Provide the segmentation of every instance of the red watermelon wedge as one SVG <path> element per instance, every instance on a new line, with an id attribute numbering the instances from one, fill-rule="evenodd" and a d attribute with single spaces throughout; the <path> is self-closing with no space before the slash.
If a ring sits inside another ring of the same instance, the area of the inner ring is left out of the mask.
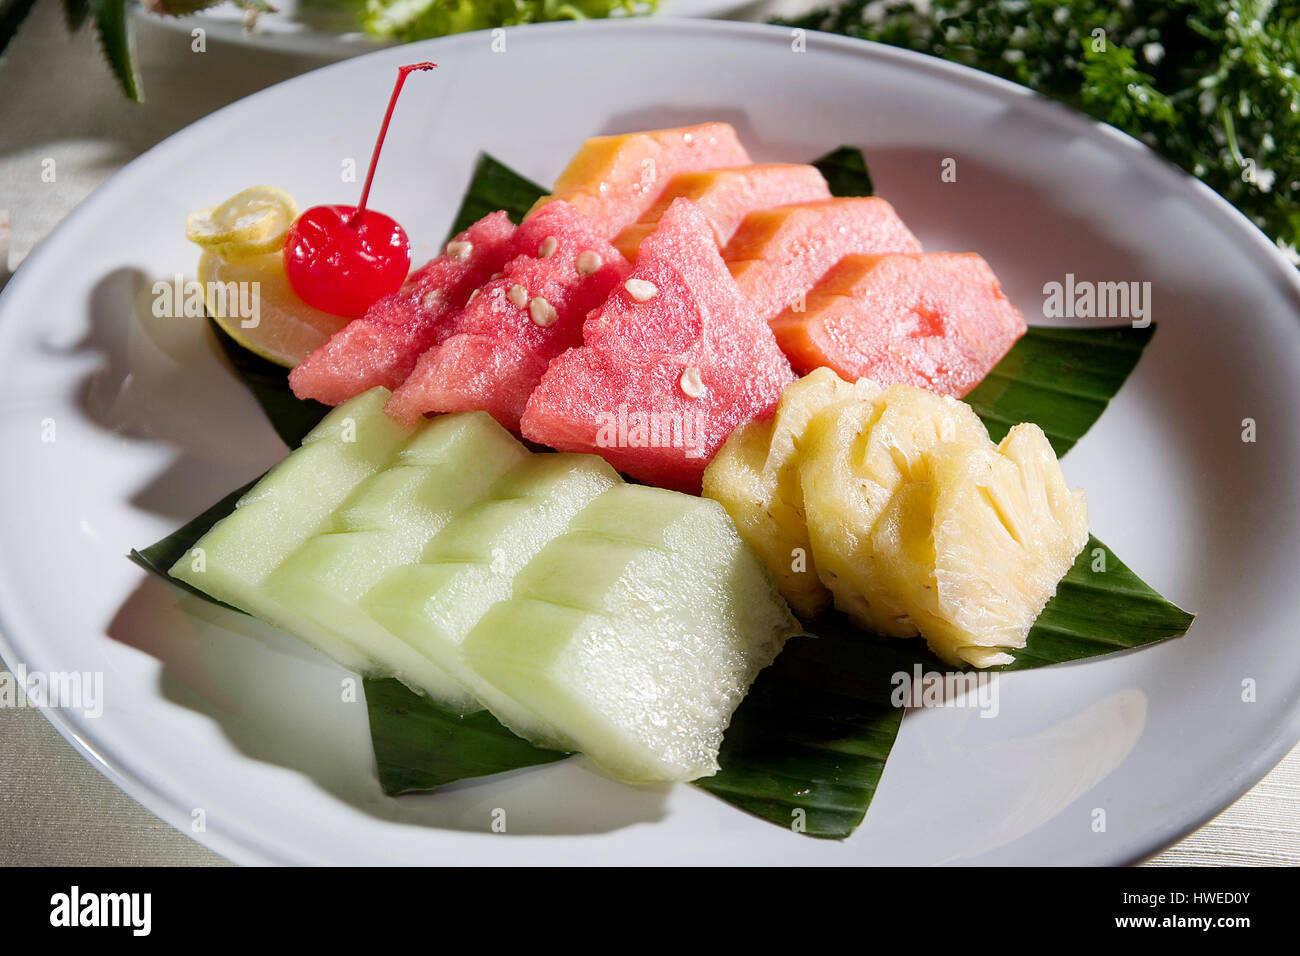
<path id="1" fill-rule="evenodd" d="M 296 396 L 335 406 L 379 384 L 392 390 L 401 384 L 414 368 L 420 355 L 451 331 L 447 320 L 456 314 L 474 290 L 507 261 L 508 241 L 516 229 L 504 211 L 497 211 L 483 218 L 450 241 L 442 254 L 413 274 L 399 291 L 380 299 L 362 316 L 346 325 L 290 372 L 289 381 Z"/>
<path id="2" fill-rule="evenodd" d="M 795 378 L 772 333 L 738 289 L 718 251 L 711 224 L 691 201 L 679 198 L 661 217 L 658 228 L 641 243 L 633 274 L 585 321 L 583 345 L 555 358 L 531 397 L 521 423 L 524 437 L 561 450 L 597 453 L 626 474 L 652 484 L 698 494 L 704 467 L 737 424 L 772 412 L 784 386 Z"/>
<path id="3" fill-rule="evenodd" d="M 450 334 L 421 357 L 413 372 L 391 398 L 385 410 L 400 422 L 411 424 L 424 413 L 487 410 L 504 426 L 517 432 L 526 401 L 553 357 L 582 341 L 583 320 L 629 272 L 631 266 L 579 211 L 564 201 L 553 201 L 530 215 L 509 240 L 510 256 L 500 276 L 490 279 L 450 323 Z"/>
<path id="4" fill-rule="evenodd" d="M 709 122 L 693 126 L 596 137 L 586 140 L 557 179 L 551 195 L 538 199 L 534 211 L 554 199 L 567 200 L 586 216 L 605 237 L 612 237 L 639 219 L 673 177 L 682 172 L 743 165 L 752 161 L 733 128 L 727 123 Z"/>
<path id="5" fill-rule="evenodd" d="M 977 254 L 928 253 L 907 255 L 849 256 L 839 262 L 807 296 L 805 311 L 786 310 L 770 323 L 781 346 L 796 368 L 805 372 L 826 365 L 849 381 L 868 376 L 881 385 L 909 384 L 954 397 L 962 397 L 985 377 L 1027 329 L 1022 315 L 1003 293 L 989 265 Z"/>
<path id="6" fill-rule="evenodd" d="M 612 241 L 628 259 L 634 258 L 641 241 L 655 229 L 661 216 L 678 197 L 692 200 L 711 223 L 719 246 L 725 246 L 749 213 L 777 205 L 812 201 L 831 198 L 829 187 L 819 170 L 815 166 L 783 163 L 768 163 L 712 170 L 681 173 L 674 177 L 647 212 L 635 223 L 625 229 Z"/>
<path id="7" fill-rule="evenodd" d="M 848 197 L 786 205 L 749 213 L 722 253 L 742 293 L 749 297 L 764 320 L 769 321 L 796 303 L 845 255 L 921 252 L 921 245 L 887 201 L 872 197 Z"/>

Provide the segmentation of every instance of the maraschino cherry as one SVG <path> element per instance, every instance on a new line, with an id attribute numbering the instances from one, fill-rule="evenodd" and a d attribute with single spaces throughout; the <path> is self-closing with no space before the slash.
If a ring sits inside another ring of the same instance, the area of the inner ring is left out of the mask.
<path id="1" fill-rule="evenodd" d="M 305 303 L 326 312 L 351 318 L 359 317 L 379 298 L 397 290 L 408 276 L 411 258 L 409 238 L 400 225 L 390 217 L 366 207 L 377 163 L 400 91 L 409 73 L 436 68 L 436 63 L 424 62 L 400 67 L 373 153 L 358 206 L 319 205 L 305 210 L 291 225 L 284 247 L 285 269 L 292 288 Z"/>

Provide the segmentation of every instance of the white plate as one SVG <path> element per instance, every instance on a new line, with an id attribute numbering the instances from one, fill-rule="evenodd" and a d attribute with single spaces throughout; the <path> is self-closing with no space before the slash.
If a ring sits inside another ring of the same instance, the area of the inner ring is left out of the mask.
<path id="1" fill-rule="evenodd" d="M 251 29 L 247 27 L 244 12 L 230 2 L 184 17 L 162 17 L 150 14 L 137 3 L 131 5 L 131 11 L 136 17 L 187 33 L 201 27 L 211 39 L 222 43 L 271 49 L 330 58 L 350 58 L 394 43 L 365 33 L 358 25 L 356 11 L 352 9 L 329 10 L 319 3 L 304 3 L 300 0 L 275 0 L 276 13 L 258 17 Z M 654 16 L 682 18 L 721 18 L 763 0 L 661 0 Z"/>
<path id="2" fill-rule="evenodd" d="M 108 704 L 99 718 L 52 711 L 54 725 L 127 792 L 186 833 L 202 809 L 201 841 L 236 860 L 300 862 L 1116 863 L 1145 855 L 1203 821 L 1258 780 L 1300 736 L 1300 645 L 1295 640 L 1300 524 L 1293 479 L 1300 462 L 1300 288 L 1295 271 L 1230 206 L 1132 141 L 997 80 L 909 53 L 817 35 L 797 54 L 786 30 L 753 25 L 653 20 L 637 23 L 561 24 L 509 32 L 507 53 L 493 54 L 483 33 L 377 52 L 289 81 L 210 116 L 143 155 L 87 200 L 23 265 L 0 299 L 0 626 L 5 660 L 43 671 L 104 671 Z M 372 194 L 375 207 L 398 216 L 427 255 L 444 231 L 480 148 L 546 182 L 587 135 L 716 119 L 733 122 L 758 159 L 806 160 L 844 142 L 865 145 L 877 185 L 929 247 L 981 251 L 1031 321 L 1041 321 L 1043 284 L 1072 273 L 1084 279 L 1152 281 L 1158 335 L 1118 399 L 1064 463 L 1070 481 L 1087 488 L 1094 531 L 1155 588 L 1202 615 L 1187 638 L 1111 659 L 1003 677 L 999 718 L 953 709 L 909 713 L 865 825 L 847 842 L 816 841 L 760 822 L 690 786 L 637 791 L 605 780 L 576 761 L 453 787 L 437 795 L 387 800 L 375 782 L 363 703 L 341 702 L 343 672 L 252 621 L 187 601 L 125 560 L 127 549 L 154 541 L 285 454 L 251 397 L 215 358 L 196 321 L 149 319 L 151 282 L 194 269 L 195 251 L 181 238 L 183 214 L 258 181 L 281 184 L 306 204 L 352 200 L 357 186 L 339 181 L 344 159 L 365 160 L 398 63 L 434 58 L 442 69 L 408 83 Z M 493 809 L 507 810 L 508 834 L 489 832 Z M 1258 422 L 1258 442 L 1240 441 L 1245 417 Z M 940 181 L 943 159 L 956 159 L 957 183 Z M 1256 681 L 1257 701 L 1242 702 L 1245 680 Z"/>

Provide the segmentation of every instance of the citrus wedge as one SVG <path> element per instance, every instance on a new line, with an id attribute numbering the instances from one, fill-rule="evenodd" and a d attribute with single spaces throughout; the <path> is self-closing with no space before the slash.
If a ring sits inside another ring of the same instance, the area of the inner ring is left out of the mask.
<path id="1" fill-rule="evenodd" d="M 283 247 L 288 230 L 298 214 L 296 203 L 291 195 L 279 188 L 262 185 L 245 189 L 219 205 L 190 213 L 186 219 L 186 238 L 226 259 L 250 258 L 277 251 Z"/>
<path id="2" fill-rule="evenodd" d="M 209 316 L 237 343 L 271 362 L 292 369 L 346 324 L 350 319 L 317 310 L 303 302 L 292 289 L 285 273 L 282 255 L 278 252 L 228 259 L 210 250 L 202 252 L 198 266 L 198 281 L 203 285 L 205 305 Z"/>

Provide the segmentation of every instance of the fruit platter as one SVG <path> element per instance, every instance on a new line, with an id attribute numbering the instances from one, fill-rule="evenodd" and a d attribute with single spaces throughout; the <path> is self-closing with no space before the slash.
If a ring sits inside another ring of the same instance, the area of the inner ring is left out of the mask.
<path id="1" fill-rule="evenodd" d="M 1223 296 L 1177 276 L 1174 254 L 1124 238 L 1175 215 L 1169 203 L 1125 221 L 1106 197 L 1092 219 L 1044 190 L 1065 181 L 1048 167 L 1018 168 L 995 141 L 971 137 L 989 103 L 1017 118 L 1006 136 L 1093 143 L 1074 120 L 943 74 L 924 81 L 971 105 L 970 121 L 927 92 L 867 123 L 839 97 L 833 122 L 750 92 L 782 31 L 752 27 L 661 25 L 524 30 L 590 56 L 572 70 L 528 43 L 494 61 L 464 37 L 350 61 L 253 98 L 144 159 L 34 258 L 0 299 L 6 319 L 30 299 L 73 233 L 103 235 L 109 207 L 135 239 L 86 251 L 93 319 L 117 330 L 26 348 L 9 322 L 9 355 L 58 354 L 89 425 L 53 405 L 59 438 L 6 479 L 33 512 L 8 511 L 18 541 L 46 510 L 23 476 L 120 495 L 133 511 L 83 509 L 93 549 L 62 548 L 69 579 L 114 581 L 90 593 L 117 693 L 101 721 L 68 725 L 133 796 L 235 859 L 354 861 L 673 859 L 936 862 L 978 859 L 1132 859 L 1192 824 L 1252 780 L 1290 732 L 1263 680 L 1258 705 L 1233 706 L 1273 633 L 1267 604 L 1233 604 L 1203 571 L 1206 540 L 1227 548 L 1225 474 L 1254 453 L 1237 422 L 1254 410 L 1269 441 L 1284 432 L 1261 389 L 1289 353 L 1281 345 L 1255 357 L 1253 380 L 1227 372 L 1236 399 L 1184 407 L 1192 382 L 1207 382 L 1207 348 L 1232 356 L 1250 340 L 1202 335 Z M 649 66 L 652 51 L 719 42 L 712 96 L 665 76 L 661 91 L 593 90 L 592 115 L 530 118 L 490 84 L 554 62 L 552 88 L 563 100 L 602 58 Z M 826 69 L 874 82 L 931 75 L 916 59 L 818 39 L 818 57 L 796 58 L 780 89 L 820 90 Z M 1177 246 L 1272 329 L 1272 287 L 1216 237 L 1252 245 L 1190 199 L 1225 270 Z M 0 606 L 6 639 L 39 664 L 26 621 L 76 612 L 82 601 L 30 605 L 9 583 L 30 578 L 0 550 Z M 1090 279 L 1153 277 L 1157 308 L 1106 314 L 1074 296 Z M 1253 502 L 1238 522 L 1259 543 L 1258 514 L 1288 521 L 1262 471 L 1250 471 Z M 1229 550 L 1261 583 L 1286 569 L 1290 535 L 1252 557 Z M 1137 150 L 1101 139 L 1092 148 L 1173 189 Z M 344 98 L 348 116 L 319 130 L 300 112 L 322 95 Z M 156 190 L 138 229 L 121 218 L 125 188 Z M 102 444 L 106 457 L 80 472 L 60 463 Z M 470 103 L 492 90 L 501 115 L 476 121 Z M 74 640 L 75 627 L 45 627 L 51 654 Z M 7 395 L 37 377 L 9 361 Z M 1192 420 L 1229 438 L 1194 447 Z M 1067 288 L 1072 312 L 1048 309 L 1055 281 Z M 1229 607 L 1244 623 L 1235 645 L 1222 638 Z M 1253 744 L 1225 750 L 1214 725 Z M 257 144 L 217 162 L 219 142 Z M 1193 727 L 1202 748 L 1168 747 Z M 1212 779 L 1207 760 L 1244 766 Z"/>
<path id="2" fill-rule="evenodd" d="M 366 206 L 388 128 L 408 77 L 437 68 L 429 61 L 400 67 L 358 203 L 298 208 L 283 188 L 256 185 L 187 218 L 210 316 L 229 351 L 282 368 L 283 399 L 322 413 L 283 462 L 169 539 L 131 554 L 144 567 L 281 629 L 366 679 L 379 777 L 394 795 L 580 755 L 627 785 L 692 783 L 749 812 L 812 837 L 847 838 L 861 821 L 906 705 L 924 705 L 927 688 L 912 673 L 935 674 L 930 694 L 978 692 L 980 670 L 1062 663 L 1181 636 L 1193 617 L 1160 597 L 1089 534 L 1084 493 L 1069 488 L 1057 459 L 1137 363 L 1154 327 L 1030 332 L 978 253 L 927 251 L 873 186 L 862 150 L 848 145 L 812 163 L 754 163 L 733 127 L 721 121 L 595 137 L 581 144 L 548 193 L 487 156 L 441 254 L 411 271 L 409 236 L 393 218 Z M 1092 385 L 1087 408 L 1043 397 Z M 256 318 L 230 305 L 246 301 L 233 275 L 257 289 Z M 495 191 L 517 205 L 477 215 L 476 204 Z M 1037 380 L 1029 363 L 1055 367 L 1055 382 Z M 491 761 L 475 748 L 483 734 L 497 738 Z"/>

